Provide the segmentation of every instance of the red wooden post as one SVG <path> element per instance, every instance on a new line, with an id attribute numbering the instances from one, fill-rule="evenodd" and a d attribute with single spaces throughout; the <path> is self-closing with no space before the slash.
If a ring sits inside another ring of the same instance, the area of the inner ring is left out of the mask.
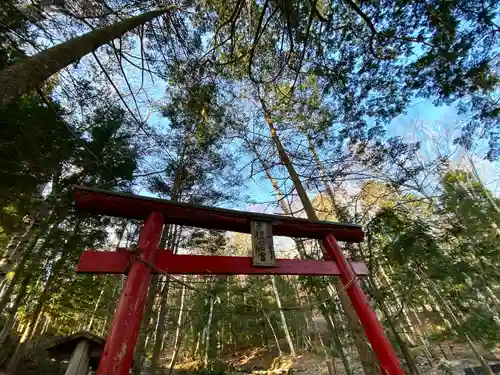
<path id="1" fill-rule="evenodd" d="M 334 236 L 330 232 L 323 240 L 324 247 L 331 259 L 335 261 L 340 270 L 342 283 L 345 285 L 350 283 L 346 290 L 356 312 L 365 331 L 367 337 L 383 370 L 389 375 L 405 375 L 399 361 L 391 344 L 385 335 L 382 327 L 377 319 L 376 315 L 370 306 L 366 296 L 359 285 L 341 249 Z"/>
<path id="2" fill-rule="evenodd" d="M 133 261 L 108 334 L 103 354 L 98 368 L 97 375 L 128 375 L 131 367 L 136 342 L 146 301 L 151 275 L 151 269 L 140 260 Z M 142 257 L 149 262 L 153 262 L 160 242 L 164 220 L 163 215 L 153 211 L 146 219 L 140 233 L 138 247 Z"/>

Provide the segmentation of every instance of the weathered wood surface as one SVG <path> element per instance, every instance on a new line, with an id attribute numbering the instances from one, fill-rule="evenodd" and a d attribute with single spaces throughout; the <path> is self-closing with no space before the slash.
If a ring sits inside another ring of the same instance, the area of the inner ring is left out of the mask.
<path id="1" fill-rule="evenodd" d="M 103 190 L 84 187 L 74 187 L 74 198 L 77 210 L 88 213 L 135 219 L 145 219 L 151 212 L 158 212 L 163 215 L 167 224 L 175 224 L 212 229 L 218 229 L 246 233 L 251 233 L 251 220 L 272 221 L 273 235 L 293 237 L 322 239 L 328 233 L 333 233 L 338 241 L 363 242 L 364 233 L 361 227 L 357 225 L 311 220 L 286 216 L 264 214 L 175 202 L 123 193 L 111 192 Z"/>
<path id="2" fill-rule="evenodd" d="M 154 264 L 161 270 L 170 274 L 196 274 L 207 275 L 214 274 L 235 275 L 239 274 L 258 275 L 270 274 L 281 275 L 302 275 L 333 276 L 341 274 L 337 265 L 334 261 L 286 259 L 276 259 L 276 267 L 254 267 L 252 257 L 220 256 L 188 255 L 178 255 L 168 250 L 157 250 Z M 121 274 L 126 273 L 132 253 L 125 249 L 120 249 L 116 251 L 103 251 L 87 250 L 81 256 L 77 271 L 81 273 L 103 273 Z M 369 274 L 367 267 L 362 263 L 352 262 L 351 265 L 355 273 L 359 276 L 365 276 Z M 154 274 L 159 270 L 153 269 Z"/>

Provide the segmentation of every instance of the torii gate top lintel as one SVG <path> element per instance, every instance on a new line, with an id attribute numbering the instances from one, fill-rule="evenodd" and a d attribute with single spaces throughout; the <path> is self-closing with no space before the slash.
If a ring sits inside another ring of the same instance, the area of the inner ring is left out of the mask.
<path id="1" fill-rule="evenodd" d="M 176 202 L 168 200 L 147 197 L 86 187 L 76 186 L 74 190 L 74 197 L 77 210 L 84 212 L 109 216 L 145 220 L 153 211 L 163 214 L 165 224 L 175 224 L 212 229 L 218 229 L 246 233 L 251 233 L 250 220 L 272 221 L 273 235 L 317 239 L 323 239 L 327 233 L 333 233 L 337 241 L 362 242 L 364 237 L 364 233 L 360 225 L 345 224 L 323 221 L 315 221 L 302 218 L 295 218 L 286 216 L 249 212 Z"/>

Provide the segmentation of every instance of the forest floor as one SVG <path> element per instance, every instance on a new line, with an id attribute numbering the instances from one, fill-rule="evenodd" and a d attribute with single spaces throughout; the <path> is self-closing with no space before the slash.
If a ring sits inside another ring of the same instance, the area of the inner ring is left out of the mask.
<path id="1" fill-rule="evenodd" d="M 225 375 L 270 375 L 287 374 L 289 369 L 293 370 L 293 375 L 328 375 L 327 367 L 324 353 L 313 354 L 309 352 L 299 352 L 295 361 L 287 355 L 281 355 L 275 345 L 268 348 L 264 347 L 243 348 L 235 352 L 221 356 L 223 361 L 222 368 L 226 368 Z M 484 372 L 470 370 L 480 366 L 467 344 L 451 342 L 443 342 L 430 348 L 434 359 L 430 365 L 419 346 L 411 349 L 419 371 L 419 375 L 482 375 Z M 30 352 L 29 358 L 25 358 L 21 363 L 17 375 L 38 375 L 45 374 L 60 375 L 64 374 L 64 367 L 48 359 L 45 349 L 46 345 L 39 342 Z M 199 371 L 203 364 L 199 361 L 181 361 L 170 375 L 218 374 L 223 372 L 205 372 Z M 500 344 L 494 352 L 479 348 L 482 356 L 487 360 L 490 365 L 500 363 Z M 351 360 L 352 375 L 364 375 L 359 363 L 355 358 L 354 350 L 347 353 Z M 335 375 L 346 375 L 340 358 L 335 358 Z M 168 367 L 170 358 L 162 358 L 163 374 L 169 374 Z M 150 373 L 147 360 L 143 370 L 144 374 Z M 497 368 L 493 368 L 496 374 L 500 374 L 500 364 Z M 447 371 L 444 367 L 450 368 L 451 372 Z M 283 342 L 282 349 L 287 348 Z M 0 375 L 3 375 L 1 367 Z"/>
<path id="2" fill-rule="evenodd" d="M 258 347 L 239 351 L 225 357 L 224 362 L 229 368 L 234 369 L 234 374 L 286 374 L 288 369 L 293 369 L 293 374 L 307 375 L 311 374 L 328 375 L 327 368 L 324 355 L 315 355 L 307 352 L 299 353 L 295 361 L 285 355 L 280 356 L 276 347 L 266 348 Z M 431 348 L 435 359 L 430 364 L 418 347 L 412 349 L 420 375 L 478 375 L 482 374 L 478 362 L 467 344 L 447 342 L 441 343 L 440 347 Z M 500 344 L 494 353 L 483 349 L 480 354 L 487 360 L 490 365 L 500 363 Z M 196 366 L 197 362 L 185 362 L 176 366 L 177 374 L 189 374 L 192 367 Z M 344 375 L 345 372 L 340 358 L 335 358 L 335 364 L 336 375 Z M 358 362 L 352 363 L 353 375 L 364 374 Z M 498 372 L 494 369 L 496 374 L 500 374 L 500 368 Z"/>

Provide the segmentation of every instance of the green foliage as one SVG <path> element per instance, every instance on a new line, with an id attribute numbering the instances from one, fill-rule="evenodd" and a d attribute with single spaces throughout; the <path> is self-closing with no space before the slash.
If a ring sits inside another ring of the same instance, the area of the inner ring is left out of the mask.
<path id="1" fill-rule="evenodd" d="M 160 176 L 154 176 L 150 181 L 151 190 L 174 200 L 188 201 L 194 203 L 214 204 L 232 198 L 238 183 L 222 184 L 220 176 L 237 181 L 237 176 L 233 174 L 234 166 L 234 160 L 229 150 L 225 147 L 224 143 L 227 139 L 228 132 L 236 123 L 231 109 L 225 106 L 221 94 L 220 89 L 213 81 L 194 72 L 186 73 L 193 63 L 190 61 L 174 60 L 171 67 L 175 84 L 170 85 L 166 103 L 161 108 L 162 114 L 169 123 L 169 135 L 165 145 L 176 154 L 177 158 L 168 157 L 163 161 L 164 173 Z"/>
<path id="2" fill-rule="evenodd" d="M 472 340 L 486 344 L 490 349 L 494 348 L 499 341 L 500 337 L 500 327 L 497 314 L 489 309 L 482 308 L 478 306 L 468 311 L 468 315 L 466 319 L 456 330 L 459 336 L 462 341 L 465 334 L 468 334 Z"/>
<path id="3" fill-rule="evenodd" d="M 61 164 L 74 152 L 74 139 L 59 119 L 62 114 L 61 109 L 56 107 L 57 114 L 47 107 L 37 95 L 25 95 L 18 101 L 0 111 L 0 135 L 5 141 L 0 146 L 0 202 L 3 207 L 10 203 L 15 205 L 21 217 L 31 203 L 32 196 L 38 194 L 38 187 L 49 182 L 54 174 L 61 168 Z"/>
<path id="4" fill-rule="evenodd" d="M 495 207 L 497 199 L 471 174 L 461 170 L 452 170 L 443 174 L 441 181 L 441 193 L 432 208 L 419 209 L 423 203 L 411 206 L 407 205 L 382 206 L 369 224 L 371 253 L 377 255 L 373 263 L 383 268 L 383 263 L 388 262 L 392 265 L 391 279 L 397 289 L 406 294 L 413 303 L 417 300 L 426 300 L 429 288 L 430 283 L 435 285 L 430 290 L 437 289 L 441 295 L 437 295 L 437 303 L 443 303 L 443 297 L 460 318 L 458 323 L 431 336 L 435 340 L 461 340 L 466 343 L 465 335 L 488 345 L 498 342 L 498 310 L 491 288 L 498 283 L 498 257 L 496 224 L 498 219 L 498 212 Z M 399 200 L 395 191 L 391 196 L 395 201 Z M 448 315 L 448 307 L 444 307 L 445 315 Z M 389 293 L 385 298 L 391 298 Z M 448 318 L 453 322 L 455 318 Z"/>

